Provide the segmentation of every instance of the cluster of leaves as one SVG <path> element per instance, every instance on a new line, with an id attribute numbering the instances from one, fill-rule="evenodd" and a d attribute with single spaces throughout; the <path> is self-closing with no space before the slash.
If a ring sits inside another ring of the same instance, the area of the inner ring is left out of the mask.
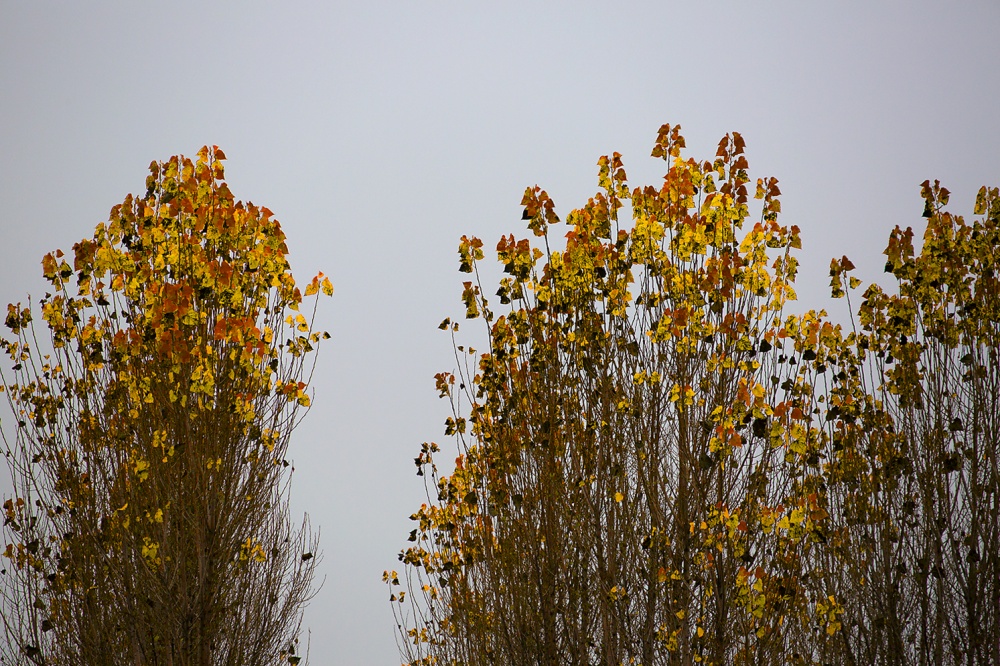
<path id="1" fill-rule="evenodd" d="M 1000 322 L 1000 191 L 984 187 L 977 196 L 972 224 L 944 210 L 950 194 L 938 182 L 922 184 L 927 224 L 919 254 L 914 251 L 912 230 L 896 228 L 890 235 L 885 270 L 896 278 L 896 294 L 889 295 L 876 285 L 867 287 L 859 310 L 851 371 L 856 373 L 855 409 L 836 412 L 838 458 L 827 474 L 838 499 L 834 512 L 842 523 L 840 543 L 832 561 L 842 564 L 833 585 L 845 602 L 843 652 L 853 663 L 939 663 L 988 664 L 1000 662 Z M 852 266 L 844 259 L 830 266 L 835 294 L 843 287 L 841 275 Z"/>
<path id="2" fill-rule="evenodd" d="M 661 187 L 629 188 L 619 154 L 599 160 L 599 193 L 568 216 L 565 249 L 552 249 L 549 230 L 560 221 L 546 192 L 530 187 L 523 198 L 524 218 L 543 247 L 509 236 L 496 245 L 504 273 L 496 293 L 506 313 L 496 316 L 485 296 L 477 263 L 485 257 L 480 239 L 462 237 L 459 269 L 474 276 L 463 287 L 466 316 L 487 322 L 488 352 L 456 346 L 457 372 L 437 375 L 437 389 L 453 404 L 445 434 L 456 438 L 460 452 L 450 475 L 438 471 L 438 444 L 425 443 L 415 463 L 428 482 L 428 500 L 413 516 L 412 545 L 400 554 L 405 575 L 386 571 L 404 659 L 411 664 L 912 663 L 994 663 L 999 657 L 997 441 L 997 191 L 984 191 L 976 208 L 987 218 L 970 226 L 942 211 L 946 190 L 925 186 L 930 222 L 922 253 L 915 259 L 909 232 L 895 231 L 888 253 L 900 295 L 888 296 L 873 285 L 864 294 L 858 329 L 844 332 L 821 312 L 786 313 L 797 268 L 798 228 L 779 225 L 780 191 L 774 178 L 751 180 L 740 134 L 726 135 L 713 161 L 685 160 L 679 127 L 663 126 L 652 153 L 670 164 Z M 846 257 L 830 267 L 836 296 L 860 286 Z M 762 211 L 749 227 L 751 188 Z M 633 223 L 624 228 L 619 213 L 629 208 Z"/>
<path id="3" fill-rule="evenodd" d="M 9 305 L 5 324 L 13 336 L 1 343 L 13 366 L 2 384 L 17 425 L 13 436 L 3 433 L 15 494 L 4 502 L 6 548 L 0 585 L 7 642 L 0 646 L 1 663 L 68 664 L 265 664 L 280 658 L 296 664 L 295 647 L 302 607 L 310 595 L 316 542 L 307 526 L 293 527 L 287 506 L 289 435 L 310 401 L 306 390 L 319 341 L 324 337 L 300 311 L 303 297 L 290 273 L 283 231 L 268 209 L 235 201 L 223 178 L 222 150 L 203 148 L 195 160 L 179 157 L 151 165 L 145 196 L 128 196 L 92 236 L 74 245 L 72 259 L 58 251 L 43 258 L 43 270 L 51 288 L 36 308 Z M 330 282 L 320 273 L 305 294 L 332 293 Z M 32 321 L 39 313 L 49 336 L 41 342 Z"/>

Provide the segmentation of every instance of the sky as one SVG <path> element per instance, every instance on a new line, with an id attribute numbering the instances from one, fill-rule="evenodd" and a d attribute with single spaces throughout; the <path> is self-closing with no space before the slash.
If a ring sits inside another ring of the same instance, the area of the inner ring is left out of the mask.
<path id="1" fill-rule="evenodd" d="M 480 2 L 432 0 L 167 2 L 0 0 L 0 304 L 43 293 L 40 258 L 87 236 L 129 192 L 142 193 L 149 163 L 217 143 L 227 154 L 226 178 L 236 197 L 269 207 L 284 226 L 294 273 L 303 282 L 321 269 L 332 277 L 337 294 L 322 302 L 317 325 L 332 332 L 315 369 L 313 408 L 293 438 L 293 509 L 322 530 L 321 588 L 305 612 L 313 664 L 360 666 L 400 663 L 382 569 L 393 568 L 425 491 L 412 463 L 423 441 L 441 442 L 449 408 L 434 391 L 434 373 L 455 369 L 450 340 L 436 324 L 464 312 L 456 247 L 461 234 L 478 235 L 490 249 L 503 234 L 525 235 L 519 203 L 526 186 L 540 185 L 551 194 L 562 217 L 596 192 L 598 156 L 620 151 L 633 186 L 660 183 L 666 165 L 648 156 L 662 123 L 681 124 L 691 157 L 710 160 L 722 135 L 738 130 L 746 141 L 751 177 L 776 176 L 783 193 L 782 223 L 801 227 L 800 308 L 844 308 L 827 297 L 829 259 L 847 254 L 864 280 L 880 279 L 888 233 L 895 225 L 922 227 L 919 183 L 939 178 L 952 192 L 952 211 L 968 214 L 980 185 L 1000 186 L 1000 39 L 1000 5 L 991 0 L 946 3 L 923 0 L 593 2 L 582 0 Z M 483 329 L 466 325 L 458 341 L 479 342 Z"/>

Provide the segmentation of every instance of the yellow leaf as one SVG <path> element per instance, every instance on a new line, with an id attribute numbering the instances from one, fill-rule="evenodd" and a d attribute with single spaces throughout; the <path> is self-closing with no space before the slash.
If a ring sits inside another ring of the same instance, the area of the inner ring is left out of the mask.
<path id="1" fill-rule="evenodd" d="M 140 481 L 145 481 L 148 477 L 150 464 L 144 460 L 138 460 L 133 463 L 133 469 Z"/>
<path id="2" fill-rule="evenodd" d="M 616 492 L 614 496 L 614 498 L 617 503 L 621 503 L 624 499 L 624 495 L 620 492 Z"/>

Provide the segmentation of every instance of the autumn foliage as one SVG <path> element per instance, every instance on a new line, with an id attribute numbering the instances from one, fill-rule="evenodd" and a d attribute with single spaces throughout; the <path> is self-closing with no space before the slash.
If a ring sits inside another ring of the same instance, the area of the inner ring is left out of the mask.
<path id="1" fill-rule="evenodd" d="M 307 525 L 293 526 L 287 507 L 289 435 L 310 400 L 307 390 L 315 350 L 324 334 L 313 331 L 289 267 L 283 231 L 269 209 L 236 201 L 223 180 L 222 150 L 204 147 L 195 160 L 179 157 L 151 165 L 145 195 L 128 197 L 68 256 L 56 251 L 41 263 L 51 291 L 34 306 L 9 305 L 5 323 L 12 337 L 1 342 L 12 366 L 3 383 L 16 428 L 3 430 L 15 493 L 4 502 L 6 547 L 0 587 L 6 640 L 0 647 L 0 661 L 13 664 L 247 664 L 297 663 L 296 646 L 301 610 L 310 593 L 316 542 Z M 306 288 L 306 296 L 333 289 L 322 273 Z"/>
<path id="2" fill-rule="evenodd" d="M 944 211 L 948 192 L 925 182 L 927 229 L 918 253 L 910 230 L 892 232 L 886 269 L 898 280 L 894 294 L 869 285 L 847 330 L 823 312 L 793 310 L 799 229 L 779 224 L 780 192 L 775 178 L 751 178 L 741 135 L 726 135 L 712 161 L 686 159 L 679 127 L 663 126 L 652 153 L 668 162 L 662 185 L 631 188 L 618 153 L 599 161 L 599 192 L 566 217 L 565 243 L 556 241 L 559 220 L 552 200 L 538 187 L 525 191 L 523 217 L 536 240 L 502 237 L 495 250 L 505 275 L 487 289 L 479 275 L 484 243 L 464 236 L 459 249 L 466 317 L 486 322 L 486 352 L 456 345 L 457 369 L 437 375 L 437 389 L 453 406 L 444 431 L 458 443 L 454 468 L 438 469 L 439 444 L 425 443 L 415 461 L 429 491 L 400 559 L 404 572 L 386 571 L 404 659 L 411 664 L 822 664 L 996 663 L 1000 658 L 1000 479 L 997 249 L 1000 245 L 1000 198 L 996 189 L 981 191 L 972 225 Z M 830 265 L 834 296 L 857 295 L 862 286 L 846 256 Z"/>

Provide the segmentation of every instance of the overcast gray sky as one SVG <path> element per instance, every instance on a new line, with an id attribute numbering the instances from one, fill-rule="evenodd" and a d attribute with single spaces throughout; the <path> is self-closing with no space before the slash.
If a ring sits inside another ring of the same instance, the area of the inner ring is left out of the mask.
<path id="1" fill-rule="evenodd" d="M 314 408 L 293 440 L 295 506 L 322 528 L 325 585 L 306 612 L 314 664 L 399 664 L 382 570 L 395 567 L 423 488 L 411 462 L 422 441 L 439 440 L 448 406 L 435 397 L 433 374 L 453 367 L 449 339 L 435 327 L 446 316 L 462 315 L 456 245 L 462 233 L 480 235 L 491 249 L 500 234 L 523 234 L 518 205 L 525 186 L 539 184 L 553 196 L 561 215 L 583 204 L 596 187 L 596 159 L 615 150 L 622 152 L 632 185 L 659 183 L 664 164 L 647 156 L 661 123 L 682 124 L 691 156 L 707 160 L 726 131 L 737 130 L 746 138 L 752 176 L 777 176 L 783 192 L 783 222 L 802 228 L 801 307 L 824 307 L 829 259 L 847 253 L 867 279 L 880 277 L 887 232 L 896 225 L 920 225 L 919 182 L 937 178 L 953 191 L 953 209 L 968 213 L 980 184 L 999 185 L 1000 6 L 997 2 L 851 1 L 630 2 L 385 0 L 301 2 L 65 2 L 0 0 L 0 303 L 43 292 L 39 260 L 44 253 L 88 236 L 128 192 L 143 192 L 148 162 L 218 143 L 228 155 L 227 179 L 236 197 L 270 207 L 284 224 L 294 271 L 301 281 L 322 269 L 333 278 L 337 295 L 323 302 L 320 323 L 333 333 L 316 370 Z"/>

